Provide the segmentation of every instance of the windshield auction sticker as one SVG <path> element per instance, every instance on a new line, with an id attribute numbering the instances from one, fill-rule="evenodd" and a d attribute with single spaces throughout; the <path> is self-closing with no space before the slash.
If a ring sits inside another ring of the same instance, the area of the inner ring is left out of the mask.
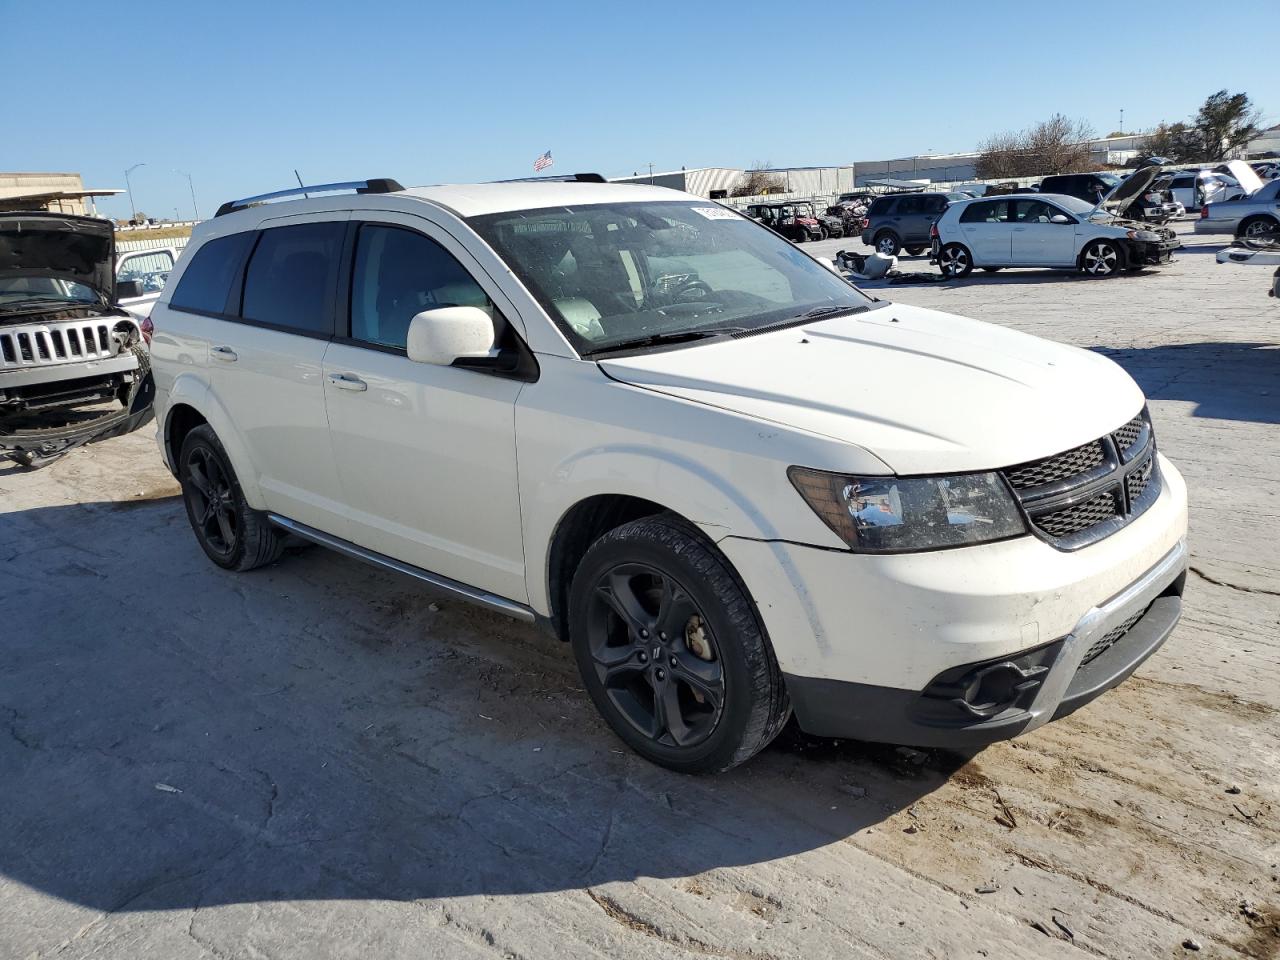
<path id="1" fill-rule="evenodd" d="M 710 220 L 733 220 L 742 219 L 741 215 L 735 211 L 727 208 L 718 207 L 691 207 L 692 211 Z"/>

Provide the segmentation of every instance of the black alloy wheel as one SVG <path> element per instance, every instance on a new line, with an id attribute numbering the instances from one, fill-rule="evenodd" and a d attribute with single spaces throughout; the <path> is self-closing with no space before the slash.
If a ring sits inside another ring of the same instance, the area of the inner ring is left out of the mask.
<path id="1" fill-rule="evenodd" d="M 198 536 L 209 551 L 223 558 L 232 558 L 239 542 L 238 525 L 231 482 L 219 460 L 207 446 L 196 446 L 188 452 L 184 467 L 184 474 L 188 482 L 183 485 L 190 517 Z"/>
<path id="2" fill-rule="evenodd" d="M 714 732 L 725 703 L 725 675 L 715 638 L 706 619 L 686 589 L 666 573 L 642 563 L 621 563 L 607 570 L 596 582 L 587 619 L 587 638 L 597 677 L 613 706 L 637 733 L 660 745 L 687 749 L 702 743 Z"/>

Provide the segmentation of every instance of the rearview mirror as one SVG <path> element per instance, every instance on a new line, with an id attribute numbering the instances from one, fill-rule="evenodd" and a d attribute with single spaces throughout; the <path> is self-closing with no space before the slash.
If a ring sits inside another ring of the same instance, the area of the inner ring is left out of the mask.
<path id="1" fill-rule="evenodd" d="M 416 362 L 448 366 L 461 359 L 474 359 L 491 357 L 495 339 L 493 320 L 487 312 L 475 306 L 451 306 L 422 311 L 413 317 L 409 327 L 406 346 L 408 358 Z"/>
<path id="2" fill-rule="evenodd" d="M 1068 224 L 1072 222 L 1070 218 L 1063 214 L 1055 214 L 1050 218 L 1050 222 L 1056 224 Z"/>
<path id="3" fill-rule="evenodd" d="M 117 280 L 115 287 L 115 297 L 117 301 L 123 299 L 140 297 L 144 295 L 144 291 L 142 281 L 136 280 Z"/>

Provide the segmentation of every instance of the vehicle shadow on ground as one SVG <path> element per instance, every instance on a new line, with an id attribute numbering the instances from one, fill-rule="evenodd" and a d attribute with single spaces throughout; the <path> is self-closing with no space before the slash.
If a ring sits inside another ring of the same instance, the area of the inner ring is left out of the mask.
<path id="1" fill-rule="evenodd" d="M 752 763 L 716 778 L 670 774 L 631 755 L 604 727 L 581 689 L 566 646 L 525 626 L 432 593 L 419 584 L 319 549 L 291 550 L 279 564 L 239 576 L 213 568 L 194 543 L 178 497 L 145 504 L 82 503 L 0 515 L 0 596 L 7 608 L 40 612 L 9 620 L 0 639 L 0 772 L 6 814 L 0 820 L 0 875 L 70 902 L 109 912 L 295 899 L 403 899 L 554 891 L 640 877 L 683 877 L 718 868 L 771 861 L 841 841 L 906 808 L 938 787 L 966 761 L 959 756 L 814 740 L 789 732 Z"/>
<path id="2" fill-rule="evenodd" d="M 1149 399 L 1189 401 L 1197 404 L 1193 416 L 1280 425 L 1280 343 L 1246 342 L 1198 342 L 1125 349 L 1098 346 L 1092 349 L 1117 362 L 1132 376 Z"/>
<path id="3" fill-rule="evenodd" d="M 1125 273 L 1119 277 L 1105 278 L 1092 277 L 1065 269 L 1008 268 L 995 272 L 976 271 L 961 279 L 942 279 L 937 269 L 902 270 L 902 274 L 909 275 L 922 273 L 938 278 L 928 284 L 935 287 L 956 289 L 971 286 L 1006 286 L 1028 284 L 1042 284 L 1049 280 L 1092 284 L 1101 283 L 1139 282 L 1156 276 L 1157 272 L 1151 269 Z M 851 281 L 861 290 L 893 291 L 911 287 L 913 283 L 894 283 L 889 280 L 864 281 L 855 279 Z"/>

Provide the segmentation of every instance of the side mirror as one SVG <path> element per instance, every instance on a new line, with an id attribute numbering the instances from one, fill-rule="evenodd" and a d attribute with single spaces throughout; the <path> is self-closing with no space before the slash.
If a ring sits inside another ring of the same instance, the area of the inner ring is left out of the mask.
<path id="1" fill-rule="evenodd" d="M 407 335 L 407 353 L 409 360 L 443 366 L 448 366 L 461 359 L 490 358 L 493 352 L 495 339 L 493 320 L 487 312 L 475 306 L 455 306 L 437 308 L 420 312 L 412 318 Z"/>
<path id="2" fill-rule="evenodd" d="M 138 280 L 117 280 L 115 287 L 115 299 L 118 301 L 123 299 L 140 297 L 144 295 L 143 282 Z"/>
<path id="3" fill-rule="evenodd" d="M 1050 218 L 1050 222 L 1056 224 L 1069 224 L 1072 222 L 1070 218 L 1063 214 L 1055 214 Z"/>

